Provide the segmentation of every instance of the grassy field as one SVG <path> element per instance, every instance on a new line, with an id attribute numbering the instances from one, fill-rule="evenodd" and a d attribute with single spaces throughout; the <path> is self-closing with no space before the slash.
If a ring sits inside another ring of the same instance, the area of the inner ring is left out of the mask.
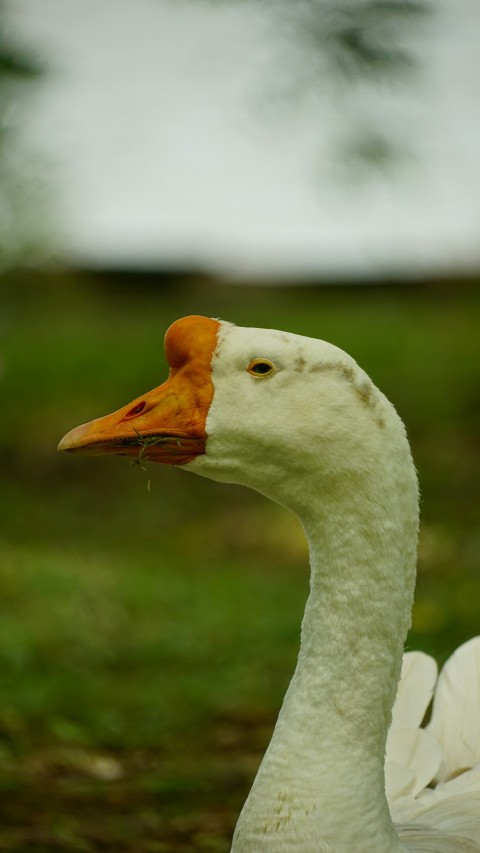
<path id="1" fill-rule="evenodd" d="M 243 324 L 274 327 L 325 338 L 350 351 L 397 406 L 408 427 L 422 487 L 422 527 L 417 595 L 409 647 L 423 648 L 442 661 L 459 642 L 480 631 L 480 288 L 378 289 L 253 288 L 196 283 L 160 288 L 104 288 L 91 279 L 3 281 L 0 338 L 2 416 L 0 424 L 1 483 L 0 578 L 3 605 L 0 626 L 0 851 L 109 851 L 117 853 L 227 852 L 235 820 L 268 739 L 296 658 L 301 615 L 308 586 L 308 558 L 300 526 L 293 517 L 248 490 L 216 484 L 179 470 L 150 465 L 145 473 L 122 458 L 84 459 L 56 454 L 57 440 L 73 426 L 114 409 L 161 382 L 167 376 L 161 341 L 168 323 L 187 313 L 203 313 Z"/>

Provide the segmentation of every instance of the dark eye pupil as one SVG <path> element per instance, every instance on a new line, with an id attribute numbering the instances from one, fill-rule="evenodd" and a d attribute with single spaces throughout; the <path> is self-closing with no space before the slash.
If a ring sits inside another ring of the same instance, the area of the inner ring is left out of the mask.
<path id="1" fill-rule="evenodd" d="M 271 365 L 265 362 L 258 362 L 252 366 L 252 371 L 259 374 L 265 374 L 271 371 L 272 367 Z"/>

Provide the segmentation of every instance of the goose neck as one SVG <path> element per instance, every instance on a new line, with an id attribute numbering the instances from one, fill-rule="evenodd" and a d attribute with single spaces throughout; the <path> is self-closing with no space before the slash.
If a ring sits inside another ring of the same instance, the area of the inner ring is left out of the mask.
<path id="1" fill-rule="evenodd" d="M 339 853 L 397 853 L 404 850 L 393 828 L 385 796 L 384 775 L 385 744 L 401 665 L 404 640 L 409 626 L 414 584 L 417 522 L 417 486 L 412 464 L 398 500 L 398 483 L 393 482 L 391 495 L 383 494 L 379 502 L 374 473 L 362 490 L 335 504 L 335 499 L 312 501 L 302 517 L 310 548 L 311 577 L 310 592 L 302 625 L 301 644 L 297 666 L 285 698 L 271 742 L 237 826 L 232 852 L 319 853 L 330 850 Z"/>

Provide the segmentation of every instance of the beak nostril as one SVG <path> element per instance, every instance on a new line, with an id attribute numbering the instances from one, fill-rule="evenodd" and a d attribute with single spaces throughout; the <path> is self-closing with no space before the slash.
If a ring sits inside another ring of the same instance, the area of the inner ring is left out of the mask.
<path id="1" fill-rule="evenodd" d="M 131 409 L 129 411 L 125 416 L 125 418 L 128 418 L 133 417 L 140 414 L 144 409 L 146 405 L 146 401 L 141 401 L 141 402 L 137 404 Z"/>

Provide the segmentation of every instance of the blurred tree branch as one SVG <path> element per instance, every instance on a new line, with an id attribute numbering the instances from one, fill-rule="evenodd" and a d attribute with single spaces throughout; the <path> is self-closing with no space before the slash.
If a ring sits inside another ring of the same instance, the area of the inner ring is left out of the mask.
<path id="1" fill-rule="evenodd" d="M 44 66 L 30 53 L 14 44 L 7 31 L 8 17 L 6 8 L 3 2 L 0 6 L 0 271 L 37 255 L 41 245 L 41 234 L 44 224 L 41 208 L 41 195 L 33 153 L 20 144 L 17 133 L 22 101 L 43 74 Z"/>
<path id="2" fill-rule="evenodd" d="M 247 3 L 272 19 L 276 31 L 283 43 L 282 74 L 289 74 L 291 91 L 295 94 L 295 100 L 333 93 L 350 124 L 339 135 L 337 154 L 347 166 L 349 162 L 358 170 L 376 168 L 385 169 L 401 157 L 401 146 L 376 118 L 362 114 L 366 100 L 360 101 L 367 88 L 393 87 L 412 80 L 413 75 L 420 72 L 421 58 L 412 47 L 412 38 L 419 26 L 432 12 L 431 3 L 426 0 L 294 0 L 209 0 L 218 4 Z"/>
<path id="3" fill-rule="evenodd" d="M 420 0 L 359 0 L 337 3 L 326 0 L 307 0 L 298 5 L 298 36 L 305 46 L 322 54 L 331 75 L 335 78 L 343 77 L 351 83 L 367 78 L 373 82 L 394 74 L 400 74 L 417 66 L 416 57 L 400 44 L 409 26 L 427 15 L 428 5 Z"/>

